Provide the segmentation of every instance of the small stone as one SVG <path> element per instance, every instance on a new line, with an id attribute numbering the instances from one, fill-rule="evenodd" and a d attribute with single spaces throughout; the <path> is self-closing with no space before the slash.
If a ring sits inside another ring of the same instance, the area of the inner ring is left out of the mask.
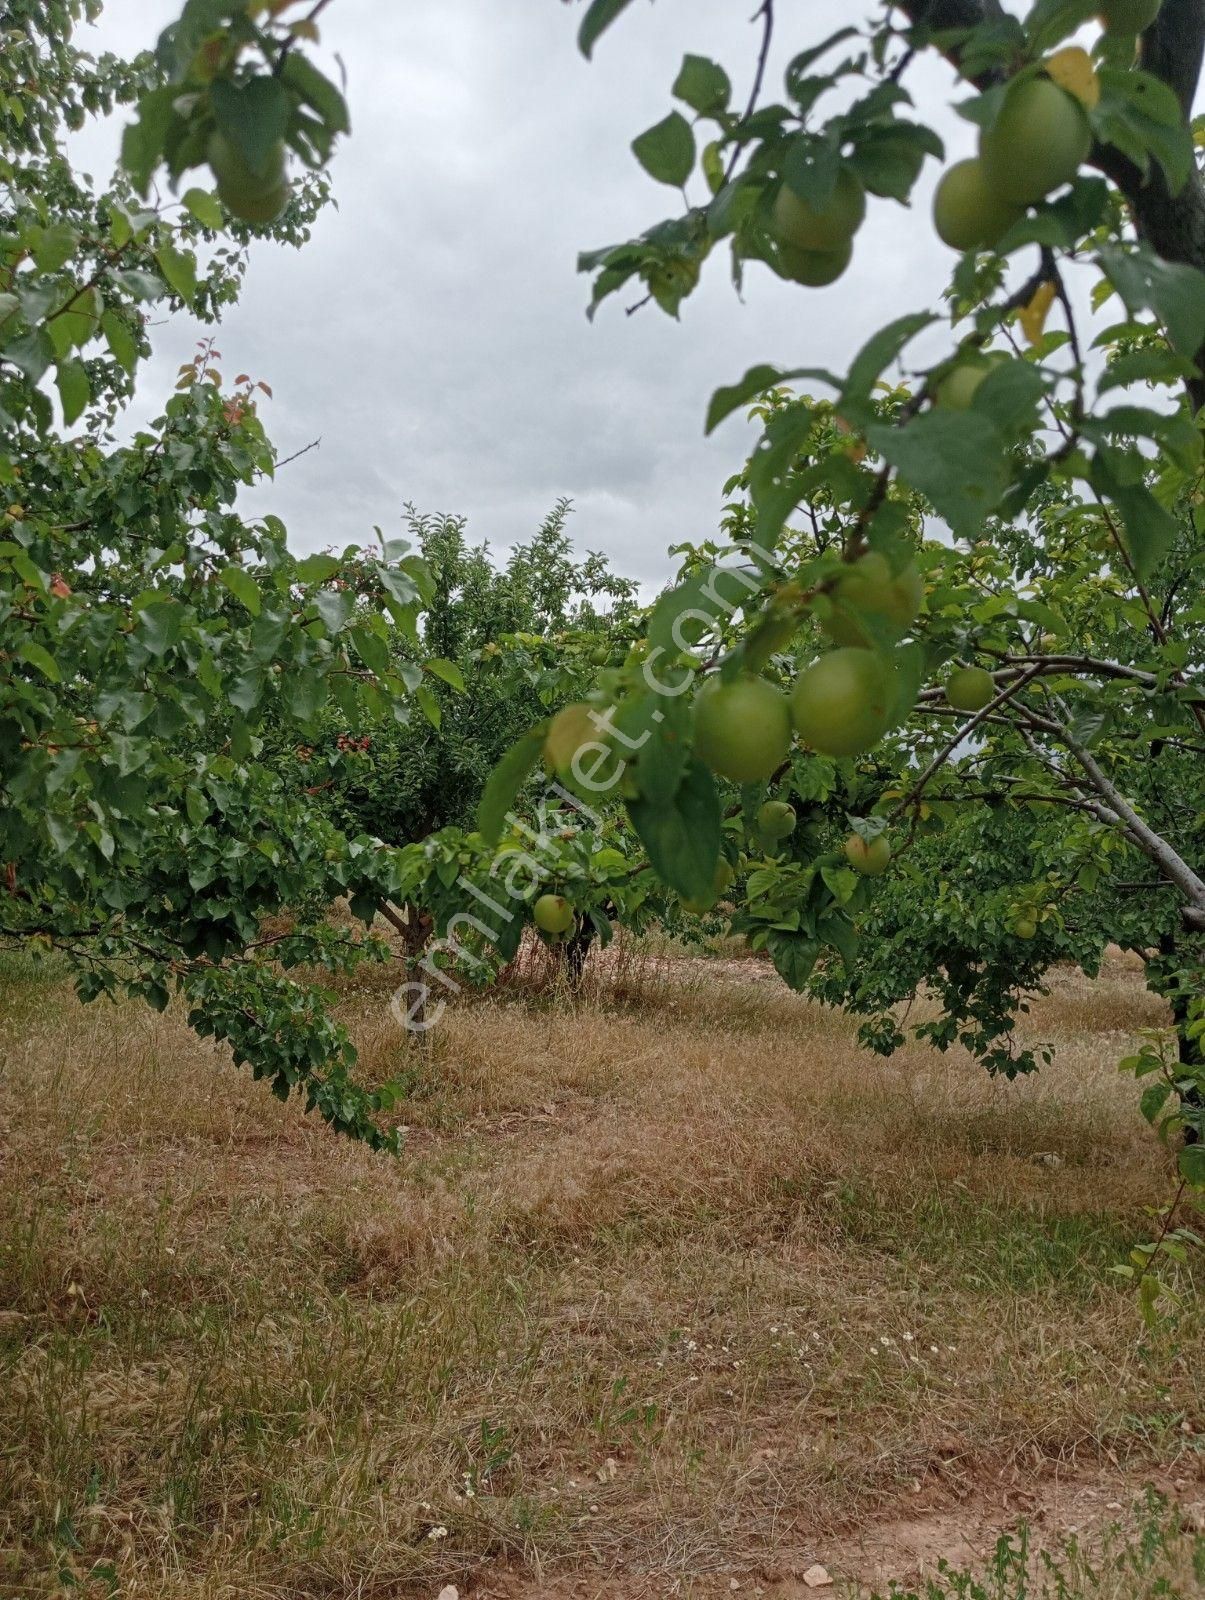
<path id="1" fill-rule="evenodd" d="M 833 1582 L 832 1577 L 824 1566 L 818 1563 L 810 1567 L 803 1573 L 802 1578 L 805 1585 L 810 1588 L 821 1588 L 831 1586 Z"/>
<path id="2" fill-rule="evenodd" d="M 446 1585 L 439 1593 L 438 1600 L 460 1600 L 458 1588 L 454 1585 Z"/>

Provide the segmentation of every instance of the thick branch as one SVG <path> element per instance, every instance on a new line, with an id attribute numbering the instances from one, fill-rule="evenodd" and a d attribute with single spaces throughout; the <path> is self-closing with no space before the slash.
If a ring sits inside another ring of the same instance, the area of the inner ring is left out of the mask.
<path id="1" fill-rule="evenodd" d="M 1205 883 L 1165 839 L 1151 829 L 1110 780 L 1088 749 L 1063 725 L 1059 736 L 1108 808 L 1116 814 L 1135 843 L 1159 868 L 1163 875 L 1180 890 L 1188 903 L 1183 909 L 1182 916 L 1186 925 L 1198 931 L 1205 931 Z"/>

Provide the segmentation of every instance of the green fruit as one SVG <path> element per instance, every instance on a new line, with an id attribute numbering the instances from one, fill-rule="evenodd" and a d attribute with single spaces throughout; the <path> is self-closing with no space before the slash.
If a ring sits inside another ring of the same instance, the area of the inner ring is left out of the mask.
<path id="1" fill-rule="evenodd" d="M 990 672 L 978 667 L 956 669 L 951 675 L 946 686 L 946 699 L 949 705 L 955 709 L 967 712 L 978 712 L 988 705 L 997 693 L 996 686 Z"/>
<path id="2" fill-rule="evenodd" d="M 770 777 L 787 755 L 791 741 L 791 717 L 786 697 L 763 678 L 744 676 L 729 683 L 716 676 L 707 682 L 696 698 L 694 710 L 694 746 L 696 755 L 713 771 L 736 782 L 752 782 Z"/>
<path id="3" fill-rule="evenodd" d="M 820 753 L 836 757 L 857 755 L 871 748 L 881 738 L 889 723 L 895 688 L 889 669 L 879 656 L 866 649 L 847 647 L 828 652 L 800 675 L 792 695 L 792 709 L 796 727 L 802 739 Z"/>
<path id="4" fill-rule="evenodd" d="M 566 898 L 558 894 L 544 894 L 536 900 L 533 913 L 536 926 L 542 931 L 554 936 L 566 933 L 573 926 L 575 918 L 572 906 Z"/>
<path id="5" fill-rule="evenodd" d="M 1098 0 L 1100 18 L 1107 31 L 1113 34 L 1133 36 L 1146 31 L 1155 21 L 1161 9 L 1161 0 Z"/>
<path id="6" fill-rule="evenodd" d="M 291 192 L 287 183 L 261 194 L 231 193 L 227 186 L 219 183 L 217 187 L 218 194 L 226 208 L 232 215 L 249 224 L 266 225 L 280 216 L 288 202 Z"/>
<path id="7" fill-rule="evenodd" d="M 606 646 L 599 646 L 592 650 L 589 658 L 592 665 L 600 667 L 604 666 L 608 663 L 610 654 Z"/>
<path id="8" fill-rule="evenodd" d="M 841 167 L 830 199 L 818 207 L 801 198 L 784 182 L 780 188 L 774 204 L 773 229 L 779 243 L 796 251 L 811 252 L 837 252 L 847 247 L 864 220 L 866 212 L 866 199 L 862 184 L 851 168 Z"/>
<path id="9" fill-rule="evenodd" d="M 836 281 L 844 273 L 852 258 L 852 244 L 848 242 L 833 251 L 812 251 L 802 250 L 779 241 L 778 258 L 783 276 L 808 287 L 824 287 Z"/>
<path id="10" fill-rule="evenodd" d="M 757 812 L 757 825 L 759 830 L 766 838 L 777 841 L 790 835 L 795 829 L 797 819 L 795 809 L 788 802 L 771 800 L 763 803 Z"/>
<path id="11" fill-rule="evenodd" d="M 880 617 L 902 632 L 914 618 L 917 611 L 909 608 L 912 585 L 909 575 L 914 568 L 894 579 L 887 559 L 878 552 L 869 552 L 842 573 L 836 581 L 833 596 L 838 603 L 854 608 L 852 612 L 841 609 L 822 620 L 821 627 L 838 645 L 867 647 L 872 641 L 855 613 L 862 612 Z"/>
<path id="12" fill-rule="evenodd" d="M 920 573 L 914 566 L 910 566 L 898 575 L 892 582 L 889 602 L 883 613 L 901 632 L 908 628 L 918 615 L 924 598 L 924 583 Z"/>
<path id="13" fill-rule="evenodd" d="M 980 154 L 986 183 L 1001 200 L 1021 204 L 1035 203 L 1072 180 L 1091 150 L 1092 137 L 1083 104 L 1048 78 L 1034 77 L 1014 85 L 1007 94 L 994 126 L 980 134 Z"/>
<path id="14" fill-rule="evenodd" d="M 890 863 L 892 853 L 889 841 L 883 833 L 868 842 L 857 834 L 852 834 L 844 841 L 843 852 L 850 865 L 861 874 L 871 877 L 881 875 Z"/>
<path id="15" fill-rule="evenodd" d="M 843 611 L 836 611 L 821 620 L 821 629 L 835 645 L 851 647 L 869 648 L 873 642 L 862 625 L 855 617 Z"/>
<path id="16" fill-rule="evenodd" d="M 544 760 L 549 770 L 560 775 L 572 775 L 574 759 L 582 748 L 603 742 L 596 718 L 602 721 L 602 714 L 585 703 L 576 703 L 565 707 L 554 716 L 547 731 L 543 749 Z"/>
<path id="17" fill-rule="evenodd" d="M 862 610 L 881 611 L 889 604 L 891 587 L 893 581 L 889 561 L 881 554 L 872 550 L 861 557 L 844 571 L 837 580 L 836 593 L 840 598 Z"/>
<path id="18" fill-rule="evenodd" d="M 680 901 L 684 909 L 696 915 L 702 915 L 711 909 L 733 881 L 734 872 L 726 858 L 721 857 L 717 864 L 713 877 L 712 892 L 710 897 L 705 899 L 693 898 L 684 898 Z"/>
<path id="19" fill-rule="evenodd" d="M 1017 938 L 1028 941 L 1034 938 L 1037 930 L 1036 922 L 1032 918 L 1026 917 L 1016 921 L 1013 925 L 1013 933 Z"/>
<path id="20" fill-rule="evenodd" d="M 257 169 L 250 165 L 240 149 L 221 133 L 214 131 L 208 142 L 207 157 L 216 179 L 219 196 L 229 212 L 240 220 L 260 224 L 272 221 L 283 211 L 290 193 L 286 177 L 286 155 L 283 140 L 271 146 L 263 166 Z"/>
<path id="21" fill-rule="evenodd" d="M 939 237 L 952 248 L 961 251 L 992 248 L 1024 214 L 1024 206 L 1001 198 L 987 181 L 981 161 L 971 158 L 955 164 L 947 170 L 938 186 L 934 200 L 934 223 Z"/>
<path id="22" fill-rule="evenodd" d="M 936 404 L 943 409 L 964 410 L 969 408 L 982 382 L 993 369 L 1007 359 L 1002 351 L 973 353 L 956 362 L 939 382 L 935 394 Z"/>

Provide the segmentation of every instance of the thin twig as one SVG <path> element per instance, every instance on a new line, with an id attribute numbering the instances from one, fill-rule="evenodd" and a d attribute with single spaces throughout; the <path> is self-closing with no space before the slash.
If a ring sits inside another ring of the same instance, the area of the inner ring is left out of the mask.
<path id="1" fill-rule="evenodd" d="M 774 0 L 763 0 L 752 21 L 762 20 L 763 34 L 751 94 L 741 124 L 747 123 L 752 116 L 759 100 L 767 66 L 774 26 Z M 740 155 L 740 148 L 737 144 L 731 153 L 724 174 L 724 183 L 731 181 Z"/>
<path id="2" fill-rule="evenodd" d="M 274 470 L 277 471 L 295 461 L 313 449 L 320 447 L 321 438 L 320 436 L 289 456 L 275 463 Z"/>

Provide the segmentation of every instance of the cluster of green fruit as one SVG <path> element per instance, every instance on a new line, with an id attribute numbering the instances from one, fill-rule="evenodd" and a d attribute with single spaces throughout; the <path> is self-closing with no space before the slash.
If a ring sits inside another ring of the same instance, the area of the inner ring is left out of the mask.
<path id="1" fill-rule="evenodd" d="M 847 268 L 852 256 L 853 238 L 866 217 L 865 188 L 851 167 L 842 166 L 828 200 L 818 205 L 806 200 L 784 182 L 778 191 L 773 208 L 772 229 L 778 267 L 783 276 L 810 287 L 821 287 L 835 282 Z"/>
<path id="2" fill-rule="evenodd" d="M 1092 136 L 1084 101 L 1043 72 L 1017 78 L 1009 88 L 993 124 L 980 132 L 978 156 L 955 163 L 944 175 L 934 197 L 935 230 L 945 243 L 960 251 L 994 248 L 1027 209 L 1073 180 L 1092 149 Z M 1100 0 L 1100 18 L 1110 35 L 1133 39 L 1157 20 L 1162 0 Z"/>
<path id="3" fill-rule="evenodd" d="M 1035 75 L 1016 80 L 1008 90 L 993 125 L 980 131 L 979 156 L 958 162 L 947 171 L 938 186 L 933 203 L 936 232 L 945 243 L 958 251 L 993 248 L 1025 213 L 1026 208 L 1073 180 L 1091 150 L 1092 138 L 1084 103 L 1046 75 Z"/>
<path id="4" fill-rule="evenodd" d="M 286 154 L 284 142 L 279 140 L 270 145 L 262 163 L 254 167 L 247 159 L 243 151 L 220 131 L 215 131 L 210 137 L 207 148 L 207 158 L 216 180 L 217 192 L 228 212 L 239 220 L 256 225 L 269 224 L 282 213 L 291 196 L 286 171 Z"/>
<path id="5" fill-rule="evenodd" d="M 891 661 L 870 647 L 872 630 L 889 639 L 901 636 L 915 619 L 923 596 L 923 582 L 913 566 L 894 576 L 885 557 L 872 551 L 850 565 L 833 584 L 822 627 L 836 645 L 800 674 L 789 697 L 762 677 L 745 675 L 729 681 L 717 676 L 704 685 L 694 705 L 694 752 L 715 772 L 740 784 L 768 779 L 787 756 L 795 730 L 814 751 L 833 757 L 857 756 L 872 748 L 887 730 L 895 707 L 897 687 Z"/>
<path id="6" fill-rule="evenodd" d="M 960 251 L 993 248 L 1030 207 L 1073 179 L 1090 152 L 1092 137 L 1084 104 L 1050 77 L 1040 72 L 1018 78 L 1009 89 L 993 125 L 981 132 L 978 157 L 960 161 L 945 172 L 934 200 L 935 229 L 944 242 Z M 807 199 L 783 180 L 774 201 L 771 224 L 777 267 L 783 276 L 810 287 L 828 286 L 842 275 L 851 260 L 854 237 L 867 215 L 864 185 L 850 166 L 841 166 L 829 197 L 820 204 Z M 1099 0 L 1100 19 L 1111 35 L 1130 39 L 1151 27 L 1160 12 L 1162 0 Z"/>

